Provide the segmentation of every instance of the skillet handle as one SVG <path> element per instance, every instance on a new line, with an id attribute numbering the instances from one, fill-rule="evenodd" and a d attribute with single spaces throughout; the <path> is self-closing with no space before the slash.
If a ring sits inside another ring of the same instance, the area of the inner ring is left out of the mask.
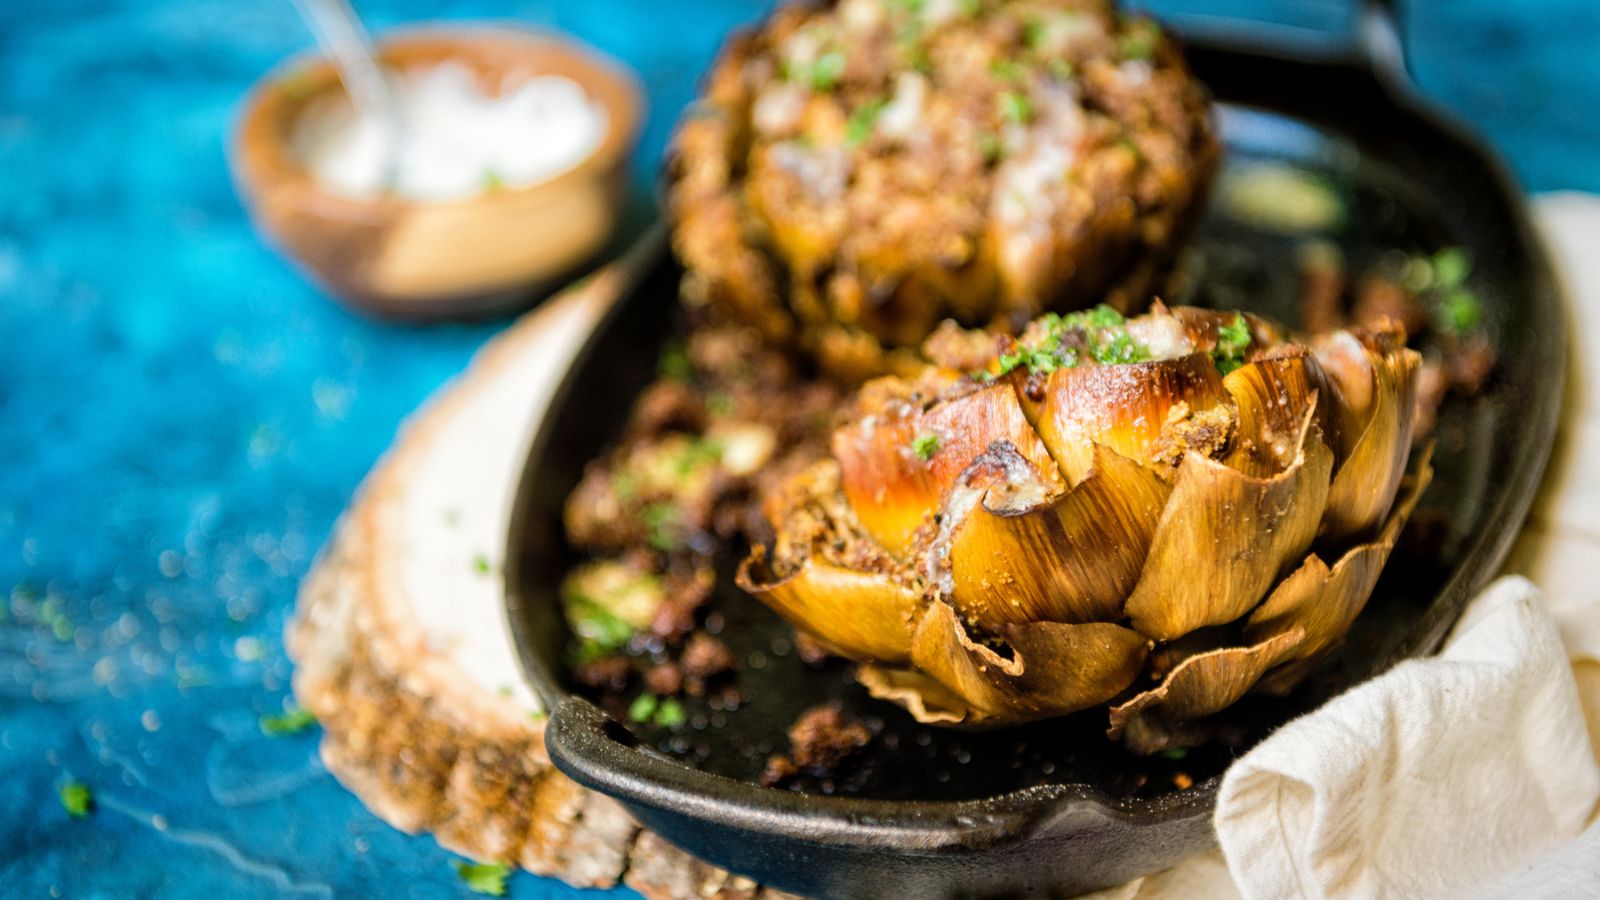
<path id="1" fill-rule="evenodd" d="M 1360 0 L 1356 39 L 1357 48 L 1369 66 L 1379 77 L 1396 86 L 1410 86 L 1411 80 L 1405 53 L 1400 0 Z"/>

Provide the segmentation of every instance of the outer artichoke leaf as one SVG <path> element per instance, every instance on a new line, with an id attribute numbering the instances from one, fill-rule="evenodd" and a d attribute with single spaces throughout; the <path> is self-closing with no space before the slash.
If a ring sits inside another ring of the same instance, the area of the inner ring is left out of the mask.
<path id="1" fill-rule="evenodd" d="M 1325 537 L 1334 540 L 1363 533 L 1378 524 L 1395 500 L 1411 446 L 1419 353 L 1404 347 L 1404 332 L 1393 329 L 1376 331 L 1337 332 L 1317 344 L 1316 356 L 1338 387 L 1345 405 L 1341 415 L 1343 440 L 1341 461 L 1330 489 L 1324 527 Z"/>
<path id="2" fill-rule="evenodd" d="M 1189 453 L 1179 466 L 1175 485 L 1161 516 L 1140 578 L 1125 607 L 1135 629 L 1157 640 L 1170 641 L 1198 628 L 1230 622 L 1250 611 L 1292 561 L 1302 559 L 1315 536 L 1327 496 L 1333 456 L 1314 427 L 1314 410 L 1306 409 L 1300 424 L 1297 459 L 1284 471 L 1267 479 L 1253 477 L 1196 453 Z"/>
<path id="3" fill-rule="evenodd" d="M 857 668 L 856 678 L 873 697 L 895 703 L 905 709 L 919 722 L 932 725 L 957 726 L 964 724 L 977 725 L 980 715 L 960 698 L 930 678 L 914 670 L 864 664 Z"/>
<path id="4" fill-rule="evenodd" d="M 1230 399 L 1208 354 L 1196 353 L 1169 360 L 1056 369 L 1046 381 L 1044 397 L 1034 417 L 1039 436 L 1072 484 L 1085 478 L 1094 465 L 1093 447 L 1099 443 L 1109 447 L 1130 459 L 1146 463 L 1151 457 L 1153 448 L 1173 415 L 1211 410 L 1228 405 Z"/>
<path id="5" fill-rule="evenodd" d="M 1306 409 L 1317 408 L 1316 423 L 1328 447 L 1338 447 L 1338 422 L 1331 409 L 1336 392 L 1315 360 L 1302 346 L 1292 345 L 1245 365 L 1225 376 L 1222 382 L 1236 404 L 1238 421 L 1224 464 L 1261 479 L 1280 473 L 1294 462 L 1298 449 L 1295 443 Z"/>
<path id="6" fill-rule="evenodd" d="M 792 573 L 780 576 L 773 571 L 760 547 L 740 565 L 736 578 L 738 586 L 766 604 L 796 628 L 811 634 L 841 655 L 860 661 L 879 661 L 893 665 L 909 663 L 917 612 L 924 603 L 919 590 L 884 573 L 851 570 L 814 555 Z"/>
<path id="7" fill-rule="evenodd" d="M 1283 663 L 1263 678 L 1258 689 L 1270 694 L 1285 694 L 1307 675 L 1318 658 L 1343 638 L 1366 604 L 1401 531 L 1431 479 L 1430 446 L 1419 459 L 1414 473 L 1407 481 L 1377 540 L 1349 549 L 1331 568 L 1313 553 L 1302 566 L 1285 578 L 1249 617 L 1243 634 L 1252 642 L 1262 642 L 1295 629 L 1304 630 L 1305 638 L 1285 659 Z"/>
<path id="8" fill-rule="evenodd" d="M 1076 623 L 1122 619 L 1122 603 L 1137 579 L 1171 486 L 1154 472 L 1104 447 L 1094 446 L 1094 467 L 1079 484 L 1053 497 L 1008 481 L 1008 474 L 1026 470 L 1015 450 L 1000 444 L 971 467 L 943 510 L 941 536 L 929 551 L 930 582 L 941 586 L 966 621 L 992 633 L 1001 625 L 1043 621 Z M 966 491 L 981 491 L 981 502 L 974 503 Z"/>
<path id="9" fill-rule="evenodd" d="M 887 405 L 881 412 L 870 414 L 835 431 L 832 452 L 839 463 L 845 496 L 865 530 L 892 554 L 903 558 L 918 527 L 939 508 L 944 496 L 966 468 L 997 441 L 1010 441 L 1053 491 L 1065 487 L 1048 452 L 1024 416 L 1010 383 L 997 383 L 921 410 L 918 405 L 907 402 Z"/>
<path id="10" fill-rule="evenodd" d="M 999 634 L 1012 651 L 1009 657 L 972 639 L 953 608 L 943 603 L 930 604 L 913 637 L 912 664 L 971 708 L 966 724 L 1004 725 L 1067 714 L 1108 701 L 1131 684 L 1142 668 L 1150 643 L 1141 635 L 1113 623 L 1070 624 L 1041 622 L 1003 627 Z"/>
<path id="11" fill-rule="evenodd" d="M 1185 724 L 1223 710 L 1241 698 L 1265 672 L 1291 652 L 1304 638 L 1304 631 L 1295 629 L 1247 647 L 1229 647 L 1190 656 L 1172 670 L 1160 684 L 1111 709 L 1108 735 L 1114 739 L 1120 738 L 1134 752 L 1153 753 L 1169 745 L 1170 737 Z"/>

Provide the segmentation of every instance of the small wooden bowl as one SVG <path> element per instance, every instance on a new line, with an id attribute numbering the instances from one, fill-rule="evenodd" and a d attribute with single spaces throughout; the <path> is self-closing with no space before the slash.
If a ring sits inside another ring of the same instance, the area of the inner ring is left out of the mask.
<path id="1" fill-rule="evenodd" d="M 262 80 L 253 90 L 237 132 L 233 156 L 235 179 L 258 228 L 332 293 L 367 311 L 400 317 L 439 318 L 487 314 L 528 302 L 537 290 L 591 257 L 612 233 L 625 190 L 627 162 L 643 117 L 642 91 L 624 68 L 595 52 L 553 37 L 512 27 L 430 27 L 382 39 L 377 53 L 384 64 L 400 70 L 455 60 L 474 70 L 491 91 L 517 76 L 562 75 L 574 81 L 606 112 L 606 134 L 590 156 L 568 171 L 527 187 L 497 188 L 461 201 L 423 202 L 387 195 L 358 199 L 335 194 L 316 181 L 291 151 L 288 139 L 297 117 L 314 97 L 342 88 L 333 66 L 322 58 L 294 63 Z"/>

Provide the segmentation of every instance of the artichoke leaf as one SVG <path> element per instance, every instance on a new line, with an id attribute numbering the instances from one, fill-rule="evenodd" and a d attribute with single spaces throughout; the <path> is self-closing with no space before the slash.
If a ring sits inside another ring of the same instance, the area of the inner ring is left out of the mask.
<path id="1" fill-rule="evenodd" d="M 923 616 L 913 637 L 912 664 L 968 707 L 962 724 L 988 727 L 1020 723 L 1075 712 L 1110 700 L 1135 680 L 1146 658 L 1150 644 L 1144 637 L 1122 626 L 1105 622 L 1074 624 L 1043 622 L 1004 626 L 998 633 L 1011 652 L 1008 656 L 973 640 L 952 606 L 933 602 Z"/>
<path id="2" fill-rule="evenodd" d="M 1344 440 L 1341 462 L 1331 482 L 1323 535 L 1331 541 L 1366 532 L 1382 519 L 1397 495 L 1412 443 L 1415 382 L 1421 359 L 1417 352 L 1404 347 L 1404 333 L 1394 329 L 1333 333 L 1315 347 L 1317 357 L 1339 389 L 1344 403 L 1341 428 Z"/>
<path id="3" fill-rule="evenodd" d="M 1011 384 L 996 383 L 940 403 L 925 411 L 909 400 L 892 403 L 837 430 L 832 441 L 833 456 L 839 463 L 844 494 L 864 529 L 893 555 L 904 557 L 916 531 L 940 505 L 963 471 L 995 442 L 1008 440 L 1054 492 L 1064 487 L 1054 462 L 1023 414 Z"/>
<path id="4" fill-rule="evenodd" d="M 773 609 L 793 626 L 814 636 L 840 655 L 857 660 L 873 660 L 899 665 L 910 661 L 912 638 L 918 610 L 923 605 L 922 592 L 902 579 L 879 572 L 851 570 L 814 554 L 793 572 L 781 576 L 773 571 L 760 547 L 742 562 L 735 578 L 738 586 Z"/>
<path id="5" fill-rule="evenodd" d="M 1251 610 L 1274 583 L 1290 561 L 1302 559 L 1315 536 L 1324 509 L 1333 457 L 1314 425 L 1315 409 L 1303 410 L 1296 458 L 1285 471 L 1269 478 L 1256 478 L 1190 451 L 1178 468 L 1176 482 L 1157 526 L 1141 576 L 1125 606 L 1134 629 L 1153 638 L 1167 642 L 1199 628 L 1234 621 Z"/>
<path id="6" fill-rule="evenodd" d="M 869 664 L 863 664 L 857 667 L 856 678 L 872 697 L 894 703 L 902 707 L 920 723 L 934 725 L 959 726 L 977 715 L 962 699 L 925 675 L 914 670 Z"/>
<path id="7" fill-rule="evenodd" d="M 1123 601 L 1136 581 L 1171 487 L 1152 471 L 1104 446 L 1094 446 L 1094 466 L 1083 480 L 1065 492 L 1049 498 L 1029 484 L 1016 485 L 1009 477 L 1027 470 L 1015 449 L 999 444 L 969 469 L 941 515 L 941 535 L 928 554 L 930 583 L 939 584 L 965 620 L 991 633 L 1001 625 L 1041 621 L 1074 623 L 1121 620 Z M 981 502 L 973 503 L 971 491 L 981 491 Z"/>
<path id="8" fill-rule="evenodd" d="M 1265 672 L 1291 652 L 1306 637 L 1303 630 L 1296 628 L 1251 646 L 1222 648 L 1190 656 L 1174 668 L 1158 686 L 1140 693 L 1110 710 L 1109 737 L 1122 740 L 1134 753 L 1153 753 L 1170 746 L 1172 738 L 1186 724 L 1221 711 L 1240 699 L 1261 677 Z"/>
<path id="9" fill-rule="evenodd" d="M 1377 540 L 1350 549 L 1330 567 L 1315 553 L 1280 583 L 1246 621 L 1244 637 L 1257 644 L 1294 629 L 1303 629 L 1306 637 L 1278 666 L 1261 680 L 1259 691 L 1282 696 L 1299 683 L 1321 655 L 1343 638 L 1368 601 L 1399 534 L 1432 478 L 1431 446 L 1423 451 L 1413 473 L 1408 479 Z"/>
<path id="10" fill-rule="evenodd" d="M 1149 460 L 1153 449 L 1173 415 L 1187 415 L 1228 406 L 1230 400 L 1211 358 L 1202 352 L 1167 360 L 1058 369 L 1046 381 L 1044 398 L 1030 414 L 1041 439 L 1071 484 L 1086 478 L 1094 464 L 1094 446 L 1103 444 L 1128 458 L 1142 462 Z"/>
<path id="11" fill-rule="evenodd" d="M 1332 448 L 1338 447 L 1338 422 L 1330 410 L 1332 398 L 1337 396 L 1317 362 L 1302 346 L 1291 346 L 1248 363 L 1224 377 L 1223 383 L 1236 405 L 1238 421 L 1227 454 L 1221 458 L 1227 466 L 1256 477 L 1271 477 L 1291 465 L 1298 450 L 1294 442 L 1306 409 L 1317 408 L 1316 423 L 1326 444 Z"/>

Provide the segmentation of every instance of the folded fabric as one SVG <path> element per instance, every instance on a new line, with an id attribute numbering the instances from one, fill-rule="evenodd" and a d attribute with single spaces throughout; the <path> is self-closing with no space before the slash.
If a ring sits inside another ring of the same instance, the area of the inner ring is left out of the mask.
<path id="1" fill-rule="evenodd" d="M 1570 648 L 1537 589 L 1525 579 L 1510 576 L 1497 582 L 1473 603 L 1438 656 L 1404 663 L 1279 730 L 1235 763 L 1223 780 L 1215 821 L 1219 842 L 1235 883 L 1245 897 L 1456 897 L 1501 879 L 1583 833 L 1600 801 L 1600 775 L 1569 656 L 1583 662 L 1600 662 L 1600 644 L 1587 639 Z M 1580 622 L 1569 633 L 1590 639 L 1594 629 Z"/>

